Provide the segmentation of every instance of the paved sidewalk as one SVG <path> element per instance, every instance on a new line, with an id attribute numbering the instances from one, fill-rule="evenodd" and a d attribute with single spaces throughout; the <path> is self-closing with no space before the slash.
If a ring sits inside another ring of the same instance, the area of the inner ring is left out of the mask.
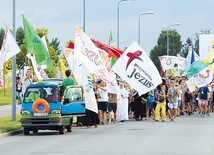
<path id="1" fill-rule="evenodd" d="M 11 116 L 12 112 L 12 105 L 3 105 L 5 106 L 0 106 L 0 117 L 9 116 Z M 16 114 L 20 114 L 21 106 L 22 105 L 16 105 Z"/>

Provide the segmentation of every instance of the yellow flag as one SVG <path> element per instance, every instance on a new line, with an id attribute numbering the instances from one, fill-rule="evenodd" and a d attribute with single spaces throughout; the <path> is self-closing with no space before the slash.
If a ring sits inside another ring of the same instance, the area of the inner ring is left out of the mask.
<path id="1" fill-rule="evenodd" d="M 65 72 L 67 68 L 65 66 L 62 60 L 63 59 L 59 59 L 59 67 L 61 71 L 62 77 L 62 78 L 66 78 Z"/>

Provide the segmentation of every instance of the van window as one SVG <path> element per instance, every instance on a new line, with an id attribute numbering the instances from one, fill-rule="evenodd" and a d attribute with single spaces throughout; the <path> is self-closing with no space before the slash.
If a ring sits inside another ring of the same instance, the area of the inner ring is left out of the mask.
<path id="1" fill-rule="evenodd" d="M 71 87 L 73 88 L 69 88 L 66 93 L 64 98 L 70 99 L 68 100 L 70 101 L 75 101 L 82 100 L 82 88 L 75 88 Z"/>

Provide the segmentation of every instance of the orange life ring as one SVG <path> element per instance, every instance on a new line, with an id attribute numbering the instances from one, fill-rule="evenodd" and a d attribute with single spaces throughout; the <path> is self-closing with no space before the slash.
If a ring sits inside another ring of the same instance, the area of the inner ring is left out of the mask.
<path id="1" fill-rule="evenodd" d="M 50 107 L 47 101 L 45 100 L 40 98 L 40 99 L 35 100 L 32 107 L 33 112 L 38 113 L 48 113 L 50 111 Z M 38 105 L 40 105 L 41 103 L 44 107 L 44 110 L 40 110 L 38 109 Z"/>

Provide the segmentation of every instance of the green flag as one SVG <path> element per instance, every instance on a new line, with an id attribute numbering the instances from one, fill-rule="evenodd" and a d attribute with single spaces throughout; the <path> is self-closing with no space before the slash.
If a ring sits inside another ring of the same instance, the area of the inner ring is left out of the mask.
<path id="1" fill-rule="evenodd" d="M 52 69 L 52 62 L 50 58 L 50 56 L 43 42 L 37 33 L 31 25 L 24 16 L 25 15 L 22 15 L 23 19 L 24 30 L 24 34 L 26 42 L 27 53 L 30 54 L 34 54 L 35 56 L 36 61 L 38 65 L 47 65 L 47 70 L 50 72 Z"/>
<path id="2" fill-rule="evenodd" d="M 112 31 L 110 29 L 109 41 L 109 45 L 113 47 L 115 47 L 115 42 L 112 35 Z M 111 57 L 110 66 L 112 67 L 117 60 L 117 58 L 113 56 Z"/>

